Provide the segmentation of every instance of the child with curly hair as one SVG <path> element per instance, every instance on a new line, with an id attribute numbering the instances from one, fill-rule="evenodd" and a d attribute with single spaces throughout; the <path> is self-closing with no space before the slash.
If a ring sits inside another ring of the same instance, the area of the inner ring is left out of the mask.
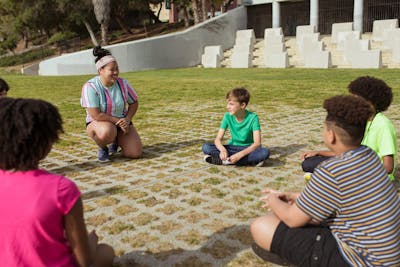
<path id="1" fill-rule="evenodd" d="M 251 225 L 251 232 L 255 242 L 252 249 L 264 259 L 279 259 L 300 266 L 400 266 L 400 199 L 393 184 L 387 177 L 387 173 L 376 153 L 368 147 L 361 144 L 367 121 L 373 113 L 369 104 L 364 99 L 353 96 L 336 96 L 324 101 L 323 105 L 327 112 L 324 126 L 323 137 L 325 145 L 336 155 L 319 164 L 301 193 L 285 193 L 268 189 L 263 191 L 266 195 L 261 198 L 265 203 L 263 207 L 269 207 L 272 212 L 255 220 Z"/>
<path id="2" fill-rule="evenodd" d="M 0 79 L 0 97 L 6 97 L 9 90 L 9 86 L 5 80 L 1 78 Z"/>
<path id="3" fill-rule="evenodd" d="M 39 161 L 45 158 L 63 130 L 61 117 L 56 107 L 49 103 L 41 100 L 15 98 L 0 98 L 0 159 L 0 257 L 2 266 L 33 266 L 37 267 L 58 266 L 87 266 L 102 267 L 111 266 L 114 258 L 114 251 L 110 246 L 103 244 L 97 245 L 98 238 L 94 231 L 88 235 L 84 221 L 82 201 L 78 187 L 70 180 L 62 176 L 53 174 L 39 168 Z"/>
<path id="4" fill-rule="evenodd" d="M 368 76 L 364 76 L 356 79 L 348 85 L 349 92 L 354 95 L 362 98 L 368 101 L 373 108 L 374 112 L 372 116 L 368 120 L 364 134 L 364 137 L 361 144 L 369 147 L 377 153 L 383 164 L 388 174 L 389 179 L 393 181 L 395 180 L 394 174 L 396 170 L 397 154 L 398 154 L 397 143 L 397 135 L 396 130 L 393 124 L 382 112 L 386 111 L 392 102 L 392 90 L 383 80 Z M 310 151 L 302 154 L 302 167 L 305 172 L 313 172 L 314 168 L 321 162 L 334 155 L 331 151 Z"/>

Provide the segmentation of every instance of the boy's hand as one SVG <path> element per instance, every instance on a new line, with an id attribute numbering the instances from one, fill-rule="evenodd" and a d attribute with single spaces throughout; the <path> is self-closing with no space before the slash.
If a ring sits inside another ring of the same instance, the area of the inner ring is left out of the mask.
<path id="1" fill-rule="evenodd" d="M 241 152 L 239 152 L 235 154 L 234 154 L 229 157 L 229 161 L 233 164 L 234 164 L 242 158 L 243 157 L 239 154 Z"/>
<path id="2" fill-rule="evenodd" d="M 270 200 L 271 201 L 277 200 L 285 202 L 291 205 L 294 204 L 299 195 L 298 193 L 290 193 L 282 192 L 271 189 L 266 189 L 262 191 L 263 194 L 267 194 L 259 199 L 265 203 L 262 207 L 265 208 L 269 208 L 270 204 Z"/>
<path id="3" fill-rule="evenodd" d="M 220 159 L 223 161 L 228 160 L 228 155 L 227 151 L 221 151 L 219 155 Z"/>
<path id="4" fill-rule="evenodd" d="M 301 159 L 304 160 L 305 158 L 317 156 L 318 154 L 318 152 L 316 151 L 308 151 L 301 154 Z"/>

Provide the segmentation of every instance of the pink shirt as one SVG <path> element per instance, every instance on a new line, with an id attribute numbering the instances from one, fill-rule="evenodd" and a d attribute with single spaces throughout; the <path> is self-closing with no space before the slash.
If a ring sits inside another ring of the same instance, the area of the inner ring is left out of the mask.
<path id="1" fill-rule="evenodd" d="M 0 266 L 18 267 L 29 266 L 39 267 L 44 266 L 48 267 L 53 266 L 77 266 L 65 235 L 63 224 L 63 218 L 71 209 L 80 196 L 80 193 L 76 185 L 70 180 L 62 176 L 51 174 L 43 170 L 37 170 L 22 172 L 19 171 L 15 172 L 0 170 Z"/>

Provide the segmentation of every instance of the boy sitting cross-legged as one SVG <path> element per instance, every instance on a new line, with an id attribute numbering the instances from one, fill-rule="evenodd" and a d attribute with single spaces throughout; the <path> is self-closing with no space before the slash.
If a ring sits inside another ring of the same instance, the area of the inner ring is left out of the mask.
<path id="1" fill-rule="evenodd" d="M 244 88 L 235 88 L 227 93 L 226 97 L 228 113 L 227 111 L 223 118 L 216 138 L 213 144 L 207 143 L 203 145 L 202 150 L 206 154 L 205 161 L 212 164 L 221 165 L 228 165 L 232 164 L 239 165 L 262 165 L 264 161 L 269 157 L 269 149 L 261 147 L 261 137 L 259 120 L 257 114 L 247 110 L 246 108 L 250 99 L 250 93 Z M 230 129 L 231 138 L 226 146 L 222 144 L 223 138 L 227 129 Z"/>
<path id="2" fill-rule="evenodd" d="M 400 201 L 393 184 L 387 177 L 387 173 L 378 156 L 368 147 L 360 145 L 368 118 L 373 114 L 370 106 L 363 98 L 352 96 L 338 96 L 325 100 L 324 107 L 327 111 L 323 134 L 324 144 L 337 155 L 322 162 L 314 171 L 304 189 L 301 193 L 283 193 L 272 190 L 264 190 L 265 196 L 261 198 L 265 203 L 263 207 L 269 207 L 272 213 L 256 219 L 251 225 L 251 232 L 255 242 L 254 249 L 259 256 L 265 258 L 269 255 L 277 255 L 288 262 L 300 266 L 400 266 Z"/>

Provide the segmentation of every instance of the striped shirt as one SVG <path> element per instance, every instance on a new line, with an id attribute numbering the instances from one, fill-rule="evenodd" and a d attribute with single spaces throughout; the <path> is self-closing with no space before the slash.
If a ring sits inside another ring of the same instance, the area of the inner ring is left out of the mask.
<path id="1" fill-rule="evenodd" d="M 122 78 L 118 78 L 117 82 L 115 82 L 112 86 L 108 88 L 104 87 L 98 75 L 85 83 L 82 89 L 81 102 L 81 106 L 85 108 L 99 108 L 100 112 L 108 114 L 115 117 L 121 118 L 126 116 L 127 110 L 127 104 L 135 103 L 138 99 L 137 93 L 135 91 L 128 81 Z M 88 123 L 93 120 L 88 111 L 87 113 L 86 122 Z"/>
<path id="2" fill-rule="evenodd" d="M 313 219 L 328 225 L 337 242 L 344 259 L 352 266 L 400 266 L 400 199 L 392 182 L 387 178 L 387 174 L 377 155 L 369 147 L 362 146 L 331 158 L 320 164 L 313 174 L 297 201 L 297 206 Z"/>

